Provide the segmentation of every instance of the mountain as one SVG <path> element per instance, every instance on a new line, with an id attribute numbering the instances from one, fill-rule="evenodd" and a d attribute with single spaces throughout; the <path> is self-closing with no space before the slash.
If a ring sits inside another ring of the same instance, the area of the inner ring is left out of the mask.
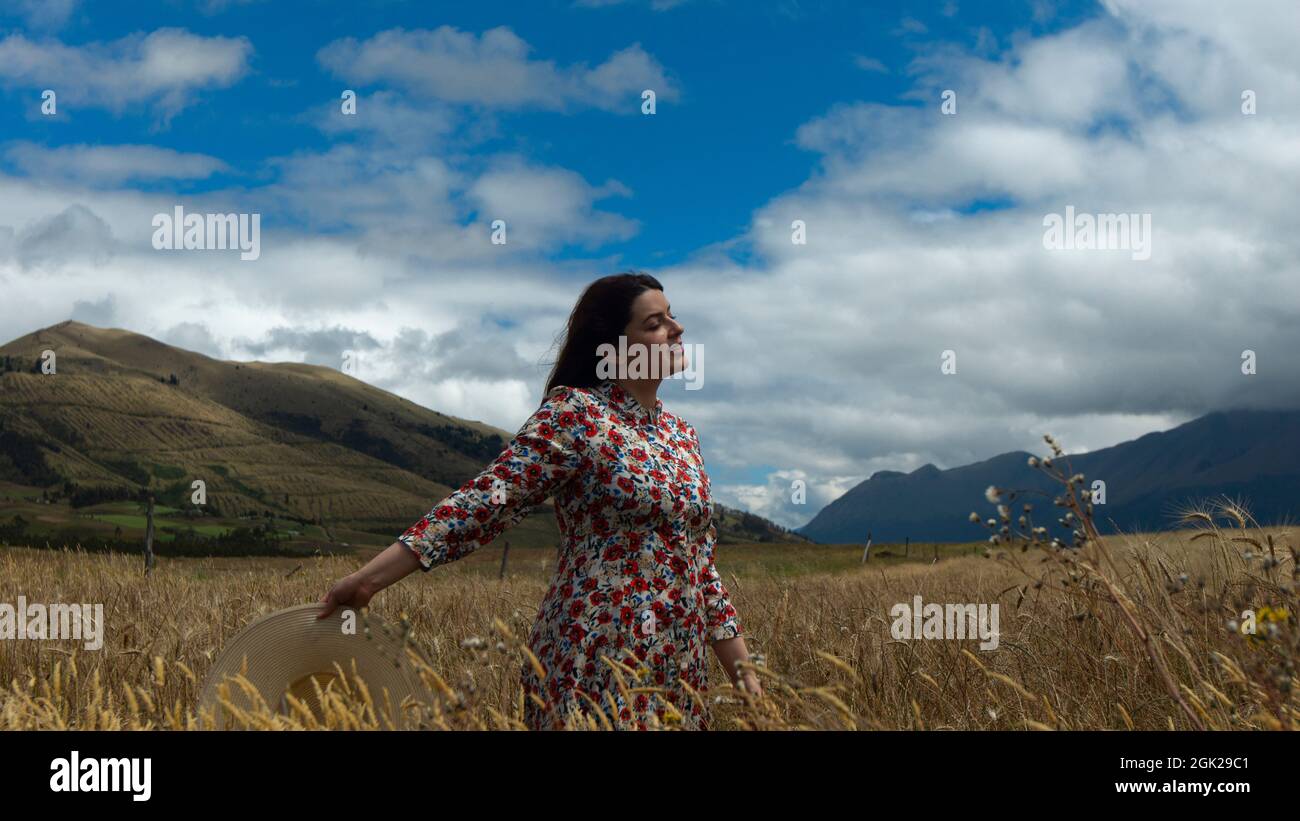
<path id="1" fill-rule="evenodd" d="M 1185 505 L 1224 494 L 1242 501 L 1262 525 L 1291 522 L 1300 508 L 1300 411 L 1233 410 L 1211 413 L 1164 432 L 1158 432 L 1093 452 L 1065 457 L 1073 473 L 1084 473 L 1087 487 L 1097 479 L 1105 481 L 1106 503 L 1093 508 L 1100 532 L 1169 529 L 1176 511 Z M 1053 525 L 1062 511 L 1051 503 L 1063 486 L 1028 465 L 1029 452 L 1010 452 L 977 463 L 942 471 L 930 463 L 908 474 L 881 470 L 821 510 L 807 525 L 795 531 L 820 542 L 862 543 L 869 532 L 875 542 L 904 540 L 965 541 L 987 537 L 988 530 L 968 519 L 973 510 L 985 518 L 995 514 L 983 495 L 987 486 L 1044 491 L 1052 495 L 1032 498 L 1036 524 Z"/>
<path id="2" fill-rule="evenodd" d="M 222 361 L 168 345 L 140 334 L 68 321 L 26 335 L 0 347 L 0 481 L 57 491 L 77 508 L 131 496 L 142 484 L 152 489 L 161 504 L 193 513 L 191 482 L 200 478 L 207 486 L 205 513 L 234 520 L 258 517 L 326 526 L 328 532 L 352 532 L 350 539 L 387 545 L 445 495 L 473 476 L 499 454 L 512 434 L 485 424 L 437 413 L 329 367 L 306 364 Z M 517 544 L 555 544 L 560 536 L 548 504 L 537 509 L 503 537 Z M 783 533 L 778 526 L 734 517 L 725 533 Z M 55 374 L 41 374 L 40 358 L 46 349 L 55 352 Z"/>

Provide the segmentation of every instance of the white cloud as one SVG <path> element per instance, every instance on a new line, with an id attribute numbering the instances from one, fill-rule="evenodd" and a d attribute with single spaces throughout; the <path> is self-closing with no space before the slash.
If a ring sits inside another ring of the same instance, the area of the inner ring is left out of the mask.
<path id="1" fill-rule="evenodd" d="M 523 255 L 535 259 L 540 253 L 574 243 L 593 249 L 609 241 L 634 235 L 637 222 L 597 207 L 601 200 L 629 195 L 627 188 L 614 179 L 595 186 L 569 170 L 531 164 L 516 155 L 498 155 L 481 168 L 433 155 L 412 154 L 402 147 L 368 143 L 359 145 L 339 144 L 323 153 L 308 152 L 274 160 L 280 177 L 274 184 L 248 192 L 243 198 L 255 210 L 303 222 L 311 230 L 348 233 L 364 254 L 424 260 L 429 266 L 500 263 Z M 506 223 L 506 244 L 493 244 L 491 224 L 498 218 Z"/>
<path id="2" fill-rule="evenodd" d="M 854 59 L 854 63 L 857 67 L 866 71 L 881 73 L 889 73 L 889 69 L 881 60 L 861 55 L 855 55 Z"/>
<path id="3" fill-rule="evenodd" d="M 342 100 L 332 101 L 319 107 L 312 112 L 311 119 L 324 133 L 335 136 L 350 135 L 375 138 L 387 144 L 400 146 L 409 150 L 418 150 L 441 146 L 467 124 L 454 107 L 429 100 L 417 106 L 405 100 L 400 94 L 390 91 L 379 91 L 369 94 L 358 94 L 355 113 L 345 114 L 342 110 Z M 470 125 L 479 126 L 477 134 L 482 136 L 481 120 L 476 120 Z"/>
<path id="4" fill-rule="evenodd" d="M 97 300 L 78 300 L 74 303 L 70 318 L 77 321 L 100 327 L 116 327 L 116 301 L 114 295 L 110 292 Z"/>
<path id="5" fill-rule="evenodd" d="M 340 365 L 339 356 L 345 348 L 361 351 L 360 378 L 429 407 L 514 430 L 537 404 L 547 367 L 544 360 L 586 274 L 566 274 L 536 260 L 517 265 L 495 257 L 430 265 L 392 249 L 370 253 L 356 237 L 263 230 L 261 259 L 242 263 L 237 252 L 207 251 L 180 252 L 154 251 L 150 243 L 152 215 L 173 208 L 174 195 L 80 188 L 0 175 L 0 287 L 22 298 L 0 300 L 0 327 L 6 340 L 75 316 L 86 321 L 101 320 L 220 358 L 260 358 Z M 187 210 L 198 212 L 230 210 L 230 193 L 183 198 Z M 435 245 L 425 250 L 435 258 L 443 252 Z"/>
<path id="6" fill-rule="evenodd" d="M 205 37 L 177 28 L 162 28 L 148 34 L 136 33 L 111 42 L 69 46 L 55 40 L 31 40 L 22 34 L 12 34 L 0 40 L 0 84 L 7 88 L 53 89 L 63 105 L 104 108 L 119 114 L 131 105 L 151 105 L 164 122 L 194 102 L 197 91 L 231 86 L 246 73 L 252 46 L 247 38 Z"/>
<path id="7" fill-rule="evenodd" d="M 928 27 L 922 22 L 909 16 L 905 16 L 899 22 L 898 27 L 893 31 L 897 35 L 918 35 L 928 33 Z"/>
<path id="8" fill-rule="evenodd" d="M 520 157 L 501 157 L 469 187 L 467 198 L 475 204 L 483 224 L 501 218 L 507 223 L 510 241 L 520 241 L 529 247 L 554 247 L 564 243 L 582 243 L 594 247 L 610 239 L 631 237 L 636 231 L 636 222 L 614 214 L 595 210 L 593 206 L 596 201 L 612 196 L 629 196 L 631 192 L 615 180 L 598 187 L 591 186 L 576 173 L 562 169 L 530 166 Z"/>
<path id="9" fill-rule="evenodd" d="M 215 358 L 222 358 L 222 351 L 220 345 L 206 326 L 200 322 L 185 321 L 157 332 L 156 338 L 163 342 L 183 349 L 200 353 Z"/>
<path id="10" fill-rule="evenodd" d="M 209 15 L 215 15 L 226 11 L 234 7 L 250 5 L 265 2 L 265 0 L 197 0 L 196 5 L 201 13 Z"/>
<path id="11" fill-rule="evenodd" d="M 60 28 L 67 24 L 72 15 L 80 4 L 79 0 L 11 0 L 6 4 L 8 13 L 20 16 L 30 28 L 41 30 L 52 30 Z"/>
<path id="12" fill-rule="evenodd" d="M 530 59 L 531 47 L 507 27 L 496 27 L 477 36 L 446 25 L 433 30 L 389 29 L 360 42 L 354 38 L 337 39 L 320 50 L 317 59 L 326 68 L 352 84 L 391 84 L 418 96 L 458 104 L 468 104 L 497 109 L 532 108 L 557 111 L 588 107 L 639 114 L 641 91 L 653 88 L 660 100 L 675 100 L 679 93 L 656 60 L 637 44 L 627 46 L 593 68 L 581 63 L 562 68 L 549 60 Z"/>
<path id="13" fill-rule="evenodd" d="M 107 222 L 91 210 L 80 204 L 74 204 L 57 213 L 35 219 L 20 230 L 12 233 L 11 247 L 2 250 L 24 269 L 33 268 L 45 269 L 61 267 L 75 261 L 101 266 L 108 262 L 114 255 L 117 243 Z"/>
<path id="14" fill-rule="evenodd" d="M 796 144 L 820 157 L 807 182 L 757 207 L 748 230 L 659 275 L 690 341 L 707 346 L 706 386 L 701 392 L 665 384 L 664 404 L 697 426 L 718 498 L 794 526 L 874 470 L 959 465 L 1015 449 L 1041 450 L 1041 434 L 1051 431 L 1071 450 L 1094 450 L 1219 408 L 1297 406 L 1300 374 L 1294 306 L 1300 303 L 1300 240 L 1292 221 L 1300 205 L 1300 72 L 1287 41 L 1293 5 L 1281 2 L 1238 17 L 1215 3 L 1110 3 L 1111 15 L 1041 38 L 1012 38 L 1009 52 L 994 58 L 936 48 L 912 66 L 915 90 L 903 105 L 845 101 L 797 129 Z M 8 338 L 66 319 L 70 310 L 112 312 L 120 326 L 228 352 L 254 348 L 275 356 L 328 357 L 343 344 L 366 344 L 360 377 L 428 406 L 514 430 L 540 398 L 546 354 L 582 286 L 614 263 L 554 266 L 544 256 L 559 243 L 600 243 L 635 226 L 597 207 L 627 189 L 509 156 L 482 164 L 432 150 L 456 128 L 417 147 L 398 144 L 395 128 L 357 122 L 356 142 L 280 159 L 272 185 L 186 199 L 186 209 L 240 203 L 279 217 L 286 227 L 265 233 L 258 263 L 210 252 L 166 254 L 148 249 L 149 218 L 177 198 L 0 176 L 0 280 L 23 301 L 0 300 L 0 325 Z M 503 108 L 537 105 L 538 89 L 592 87 L 569 70 L 529 58 L 510 37 L 452 33 L 432 45 L 399 31 L 389 58 L 377 52 L 383 35 L 343 47 L 362 60 L 357 74 L 431 95 L 468 67 L 522 80 L 511 97 L 478 76 L 454 99 Z M 1042 217 L 1070 205 L 1087 212 L 1149 212 L 1155 232 L 1151 260 L 1137 263 L 1125 253 L 1044 251 Z M 102 238 L 85 253 L 24 268 L 15 249 L 54 249 L 60 221 L 83 220 L 79 235 Z M 420 108 L 383 90 L 361 98 L 386 117 L 421 122 Z M 486 220 L 508 210 L 513 246 L 497 248 L 486 242 Z M 797 477 L 808 482 L 808 505 L 790 505 L 788 484 Z M 958 115 L 942 116 L 937 91 L 958 90 Z M 1260 375 L 1240 374 L 1242 349 L 1260 353 Z M 1241 115 L 1240 89 L 1257 90 L 1259 114 Z M 957 351 L 958 375 L 940 375 L 940 352 Z M 808 245 L 789 243 L 793 219 L 808 223 Z M 436 64 L 452 72 L 427 84 L 415 74 Z M 753 262 L 740 266 L 727 255 L 748 249 Z M 397 55 L 413 61 L 410 73 L 395 70 Z"/>
<path id="15" fill-rule="evenodd" d="M 1300 406 L 1300 368 L 1288 353 L 1300 346 L 1300 333 L 1281 307 L 1300 303 L 1300 238 L 1290 225 L 1300 203 L 1300 155 L 1293 136 L 1300 122 L 1299 65 L 1279 47 L 1292 6 L 1277 3 L 1245 24 L 1214 4 L 1113 4 L 1117 15 L 1047 37 L 1022 41 L 1000 60 L 938 51 L 917 62 L 919 107 L 845 103 L 799 128 L 797 143 L 822 154 L 821 169 L 808 182 L 760 207 L 745 240 L 761 262 L 734 275 L 711 254 L 661 274 L 694 339 L 709 347 L 709 389 L 679 396 L 716 462 L 741 468 L 771 465 L 769 482 L 723 485 L 717 495 L 788 524 L 800 524 L 817 508 L 789 505 L 788 476 L 806 476 L 811 493 L 880 467 L 909 471 L 929 461 L 948 468 L 1014 449 L 1042 450 L 1041 433 L 1053 432 L 1070 448 L 1094 450 L 1222 408 Z M 1154 224 L 1153 258 L 1137 263 L 1125 253 L 1044 251 L 1042 217 L 1069 204 L 1087 212 L 1149 212 Z M 1272 361 L 1270 374 L 1243 378 L 1240 355 L 1247 347 Z M 1253 118 L 1241 115 L 1239 93 L 1254 86 L 1271 105 Z M 938 91 L 958 89 L 958 115 L 940 115 Z M 958 353 L 958 375 L 941 376 L 939 354 L 950 348 Z M 808 224 L 808 245 L 791 245 L 790 224 L 797 218 Z M 969 210 L 981 200 L 997 207 Z"/>
<path id="16" fill-rule="evenodd" d="M 229 169 L 224 162 L 210 156 L 145 145 L 71 145 L 49 148 L 28 142 L 16 142 L 4 147 L 4 158 L 27 176 L 42 178 L 56 178 L 93 185 L 118 185 L 146 180 L 177 179 L 190 180 L 206 178 Z"/>
<path id="17" fill-rule="evenodd" d="M 811 476 L 800 470 L 778 470 L 769 474 L 765 484 L 717 484 L 712 487 L 713 495 L 727 505 L 740 508 L 791 528 L 804 524 L 816 512 L 865 479 L 866 475 L 830 476 Z M 795 482 L 802 482 L 803 500 L 796 503 Z"/>

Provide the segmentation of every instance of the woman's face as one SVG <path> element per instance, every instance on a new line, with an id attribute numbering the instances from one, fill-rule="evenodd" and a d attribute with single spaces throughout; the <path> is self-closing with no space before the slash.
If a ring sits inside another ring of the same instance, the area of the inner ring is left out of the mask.
<path id="1" fill-rule="evenodd" d="M 684 369 L 687 364 L 682 338 L 685 329 L 673 318 L 670 306 L 662 291 L 649 289 L 639 295 L 632 304 L 631 319 L 624 332 L 627 338 L 628 364 L 630 369 L 638 356 L 643 357 L 644 366 L 647 371 L 652 364 L 658 372 L 649 374 L 649 378 L 665 378 Z"/>

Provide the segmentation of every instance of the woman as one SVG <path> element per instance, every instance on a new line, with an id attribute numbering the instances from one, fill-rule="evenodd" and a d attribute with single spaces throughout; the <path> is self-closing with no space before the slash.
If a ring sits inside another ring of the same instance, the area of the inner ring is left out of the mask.
<path id="1" fill-rule="evenodd" d="M 655 724 L 707 730 L 708 714 L 700 705 L 707 687 L 708 642 L 733 682 L 756 694 L 762 691 L 750 670 L 737 675 L 735 662 L 749 660 L 741 628 L 712 559 L 717 530 L 711 523 L 712 505 L 696 432 L 687 422 L 664 410 L 656 394 L 663 377 L 684 369 L 683 327 L 674 319 L 660 283 L 647 274 L 626 273 L 600 278 L 584 291 L 568 320 L 567 335 L 549 379 L 545 399 L 495 461 L 433 509 L 364 567 L 334 585 L 322 600 L 321 618 L 340 606 L 364 607 L 375 593 L 420 567 L 425 570 L 457 559 L 490 542 L 551 495 L 563 541 L 555 571 L 527 643 L 547 673 L 542 680 L 528 662 L 522 669 L 526 724 L 533 729 L 561 729 L 576 711 L 594 717 L 594 703 L 616 727 L 644 729 Z M 639 671 L 640 681 L 623 674 L 627 687 L 663 688 L 625 699 L 603 655 Z"/>

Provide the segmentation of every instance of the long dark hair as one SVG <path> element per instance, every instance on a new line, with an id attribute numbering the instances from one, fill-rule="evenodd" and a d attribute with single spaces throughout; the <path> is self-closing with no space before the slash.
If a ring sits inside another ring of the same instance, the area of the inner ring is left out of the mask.
<path id="1" fill-rule="evenodd" d="M 556 386 L 589 388 L 597 386 L 601 380 L 597 377 L 598 347 L 606 343 L 616 345 L 631 319 L 632 303 L 646 290 L 664 290 L 659 281 L 649 274 L 632 271 L 602 277 L 589 285 L 579 298 L 569 317 L 564 341 L 547 382 L 546 395 Z"/>

